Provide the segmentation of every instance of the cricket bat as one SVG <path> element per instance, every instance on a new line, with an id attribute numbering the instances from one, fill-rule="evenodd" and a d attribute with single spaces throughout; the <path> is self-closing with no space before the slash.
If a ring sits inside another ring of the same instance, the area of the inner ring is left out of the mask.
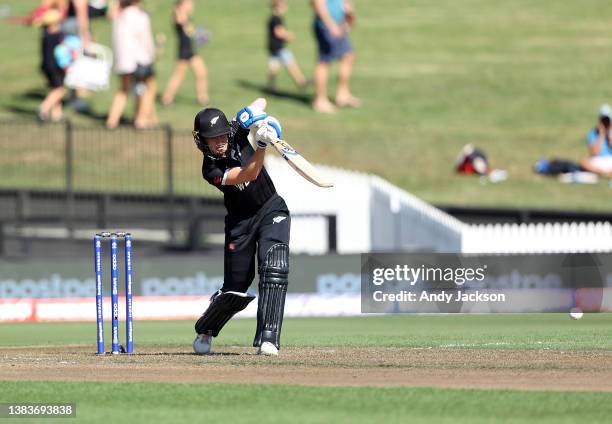
<path id="1" fill-rule="evenodd" d="M 279 140 L 271 143 L 279 155 L 284 158 L 291 167 L 300 175 L 315 185 L 320 187 L 329 188 L 335 186 L 332 182 L 324 180 L 319 174 L 314 166 L 309 162 L 294 149 L 285 141 Z M 268 102 L 263 98 L 256 98 L 250 105 L 250 106 L 264 111 Z M 248 138 L 254 150 L 256 147 L 253 132 L 251 132 Z"/>
<path id="2" fill-rule="evenodd" d="M 327 188 L 334 187 L 333 183 L 322 178 L 314 166 L 302 156 L 284 140 L 278 140 L 271 143 L 279 155 L 284 158 L 291 167 L 299 174 L 307 180 L 317 186 Z"/>

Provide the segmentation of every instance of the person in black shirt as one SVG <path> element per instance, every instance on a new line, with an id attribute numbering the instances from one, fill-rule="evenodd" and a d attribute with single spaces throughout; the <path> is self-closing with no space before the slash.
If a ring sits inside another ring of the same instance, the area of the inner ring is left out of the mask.
<path id="1" fill-rule="evenodd" d="M 64 2 L 60 1 L 51 1 L 45 13 L 33 20 L 32 25 L 42 25 L 41 59 L 42 58 L 40 67 L 48 82 L 49 92 L 38 107 L 38 118 L 42 121 L 49 121 L 57 122 L 63 118 L 63 113 L 62 102 L 65 92 L 64 84 L 65 70 L 60 67 L 56 60 L 54 52 L 56 47 L 61 44 L 64 36 L 61 31 L 61 22 L 65 13 Z"/>
<path id="2" fill-rule="evenodd" d="M 211 338 L 216 336 L 228 320 L 236 313 L 246 308 L 255 296 L 246 292 L 254 279 L 256 256 L 260 279 L 256 334 L 253 345 L 259 348 L 258 354 L 277 355 L 280 347 L 280 337 L 288 279 L 289 235 L 291 218 L 285 201 L 278 195 L 271 179 L 263 165 L 266 148 L 270 141 L 281 138 L 281 127 L 277 120 L 264 112 L 266 101 L 262 97 L 250 105 L 240 110 L 231 124 L 221 110 L 207 107 L 195 116 L 193 136 L 197 147 L 204 154 L 202 172 L 204 179 L 223 193 L 227 214 L 225 220 L 224 285 L 212 297 L 208 308 L 195 324 L 196 336 L 193 346 L 196 353 L 209 353 L 211 348 Z M 249 140 L 249 133 L 255 141 L 253 146 Z"/>
<path id="3" fill-rule="evenodd" d="M 267 24 L 269 61 L 268 59 L 268 88 L 271 92 L 276 90 L 276 78 L 281 67 L 284 65 L 292 79 L 301 88 L 307 87 L 308 83 L 301 71 L 291 51 L 284 44 L 295 40 L 295 35 L 286 29 L 283 22 L 283 16 L 289 8 L 284 0 L 272 0 L 272 14 Z"/>
<path id="4" fill-rule="evenodd" d="M 163 94 L 162 99 L 162 103 L 167 106 L 173 103 L 175 95 L 185 77 L 185 73 L 190 65 L 193 71 L 196 79 L 196 92 L 198 102 L 202 105 L 207 104 L 209 100 L 208 96 L 207 79 L 207 69 L 203 59 L 194 52 L 193 39 L 195 31 L 191 18 L 194 8 L 194 4 L 193 0 L 177 0 L 174 9 L 174 24 L 177 35 L 178 42 L 177 61 L 173 73 Z"/>

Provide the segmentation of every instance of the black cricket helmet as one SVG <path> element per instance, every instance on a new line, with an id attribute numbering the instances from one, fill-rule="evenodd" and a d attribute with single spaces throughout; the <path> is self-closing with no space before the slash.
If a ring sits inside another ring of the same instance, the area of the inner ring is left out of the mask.
<path id="1" fill-rule="evenodd" d="M 195 143 L 199 150 L 203 152 L 204 154 L 214 156 L 212 152 L 211 152 L 205 139 L 216 137 L 223 135 L 230 135 L 231 128 L 226 116 L 220 109 L 214 108 L 206 108 L 197 113 L 195 117 L 193 135 Z"/>

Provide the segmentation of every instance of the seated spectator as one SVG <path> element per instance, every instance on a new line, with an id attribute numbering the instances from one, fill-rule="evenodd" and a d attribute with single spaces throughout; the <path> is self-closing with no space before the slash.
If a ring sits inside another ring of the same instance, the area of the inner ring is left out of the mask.
<path id="1" fill-rule="evenodd" d="M 489 181 L 494 183 L 506 180 L 508 178 L 508 174 L 505 170 L 499 169 L 494 169 L 490 167 L 487 157 L 484 151 L 470 144 L 466 144 L 462 149 L 456 160 L 455 169 L 458 174 L 471 175 L 477 175 L 481 177 L 481 181 L 485 181 L 488 179 Z"/>
<path id="2" fill-rule="evenodd" d="M 606 177 L 612 178 L 612 146 L 610 143 L 610 128 L 612 112 L 612 108 L 607 104 L 601 106 L 599 113 L 599 118 L 597 126 L 590 131 L 587 136 L 588 145 L 590 156 L 582 160 L 580 164 L 584 170 Z"/>

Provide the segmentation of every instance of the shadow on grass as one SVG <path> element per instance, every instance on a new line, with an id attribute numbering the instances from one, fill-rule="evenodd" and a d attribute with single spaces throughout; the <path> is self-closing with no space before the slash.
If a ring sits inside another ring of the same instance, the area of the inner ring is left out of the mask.
<path id="1" fill-rule="evenodd" d="M 172 108 L 173 105 L 181 105 L 188 106 L 196 108 L 199 107 L 203 108 L 207 106 L 200 104 L 194 96 L 189 96 L 180 94 L 176 94 L 173 101 L 170 105 L 163 105 L 161 101 L 161 94 L 158 94 L 156 101 L 158 104 L 165 108 Z"/>
<path id="2" fill-rule="evenodd" d="M 89 109 L 80 111 L 76 111 L 76 113 L 89 118 L 96 121 L 100 122 L 105 123 L 107 118 L 107 114 L 105 112 L 104 114 L 93 112 L 90 107 Z M 122 117 L 120 121 L 121 124 L 131 124 L 132 122 Z"/>
<path id="3" fill-rule="evenodd" d="M 21 100 L 32 100 L 41 101 L 46 97 L 47 93 L 47 91 L 41 88 L 31 88 L 24 92 L 16 95 L 12 97 Z"/>
<path id="4" fill-rule="evenodd" d="M 30 118 L 36 119 L 37 113 L 37 109 L 35 108 L 26 108 L 21 106 L 9 105 L 5 105 L 4 108 L 7 111 L 12 113 L 16 115 L 20 115 L 29 117 Z"/>
<path id="5" fill-rule="evenodd" d="M 35 121 L 37 118 L 37 108 L 28 108 L 20 106 L 12 105 L 7 105 L 3 106 L 4 110 L 13 114 L 31 118 Z M 100 123 L 105 123 L 106 119 L 106 114 L 98 114 L 92 111 L 86 111 L 82 112 L 76 112 L 81 115 L 89 118 L 93 121 L 96 121 Z M 133 121 L 122 117 L 120 121 L 120 125 L 133 125 Z"/>
<path id="6" fill-rule="evenodd" d="M 262 84 L 258 84 L 250 81 L 242 80 L 238 80 L 237 82 L 239 86 L 245 89 L 256 91 L 264 95 L 275 98 L 292 100 L 296 102 L 301 103 L 310 107 L 312 100 L 312 96 L 308 94 L 302 94 L 288 91 L 280 90 L 276 89 L 272 90 Z"/>
<path id="7" fill-rule="evenodd" d="M 85 103 L 80 105 L 80 107 L 75 106 L 74 99 L 71 99 L 69 91 L 64 97 L 63 104 L 65 110 L 71 110 L 78 114 L 99 122 L 105 122 L 107 117 L 107 113 L 97 113 L 92 110 L 89 101 L 85 100 Z M 17 102 L 31 101 L 42 102 L 49 91 L 41 88 L 32 88 L 11 97 Z M 37 107 L 31 108 L 26 108 L 22 106 L 10 105 L 6 105 L 4 109 L 15 114 L 22 115 L 28 115 L 36 117 Z"/>

